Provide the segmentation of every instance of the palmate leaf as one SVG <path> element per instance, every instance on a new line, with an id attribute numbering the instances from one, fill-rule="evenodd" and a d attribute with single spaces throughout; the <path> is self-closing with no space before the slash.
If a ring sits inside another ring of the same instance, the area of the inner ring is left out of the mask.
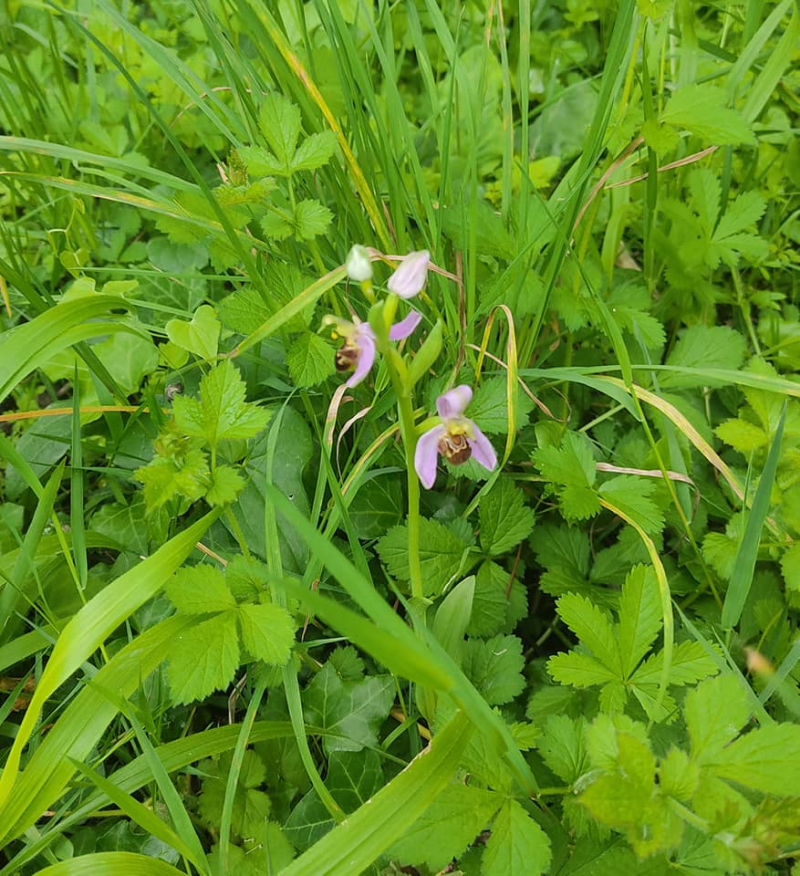
<path id="1" fill-rule="evenodd" d="M 245 401 L 245 385 L 238 370 L 229 358 L 214 367 L 202 380 L 200 386 L 200 400 L 181 396 L 174 400 L 173 407 L 176 426 L 190 437 L 203 438 L 213 449 L 223 440 L 250 438 L 255 435 L 265 427 L 269 417 L 269 412 Z"/>

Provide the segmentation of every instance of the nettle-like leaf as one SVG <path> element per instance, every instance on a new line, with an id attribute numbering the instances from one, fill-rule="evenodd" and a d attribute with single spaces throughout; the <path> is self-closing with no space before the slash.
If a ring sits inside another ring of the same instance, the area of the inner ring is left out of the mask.
<path id="1" fill-rule="evenodd" d="M 478 639 L 467 639 L 464 650 L 464 672 L 491 705 L 501 705 L 509 702 L 524 690 L 525 680 L 522 674 L 525 664 L 522 652 L 522 643 L 519 637 L 498 635 L 486 641 Z"/>
<path id="2" fill-rule="evenodd" d="M 530 817 L 520 803 L 513 799 L 508 799 L 504 804 L 494 822 L 491 835 L 484 852 L 481 871 L 484 876 L 538 876 L 548 871 L 551 859 L 550 839 L 539 824 Z"/>
<path id="3" fill-rule="evenodd" d="M 580 648 L 551 657 L 547 664 L 548 672 L 557 681 L 577 688 L 600 687 L 601 706 L 610 713 L 622 711 L 626 706 L 630 692 L 634 695 L 645 712 L 653 720 L 662 721 L 669 717 L 675 705 L 668 695 L 660 706 L 657 698 L 664 658 L 663 650 L 652 654 L 645 660 L 661 630 L 663 624 L 658 586 L 652 566 L 637 565 L 632 568 L 623 585 L 618 613 L 618 622 L 614 623 L 609 614 L 592 603 L 591 599 L 575 594 L 566 594 L 557 601 L 557 613 L 580 640 Z M 716 672 L 716 665 L 698 642 L 683 642 L 674 647 L 668 685 L 685 686 Z"/>
<path id="4" fill-rule="evenodd" d="M 299 335 L 292 343 L 287 353 L 287 364 L 294 384 L 299 387 L 308 387 L 313 386 L 323 381 L 335 373 L 335 357 L 333 348 L 327 340 L 314 333 L 307 331 Z"/>
<path id="5" fill-rule="evenodd" d="M 294 638 L 294 625 L 291 615 L 282 607 L 266 602 L 240 604 L 237 599 L 263 598 L 265 592 L 251 573 L 257 570 L 248 567 L 248 560 L 231 563 L 231 582 L 218 570 L 206 564 L 179 570 L 165 586 L 165 593 L 178 611 L 186 615 L 209 616 L 175 640 L 170 651 L 168 673 L 173 696 L 177 702 L 188 703 L 228 686 L 241 662 L 242 648 L 248 658 L 279 666 L 288 660 Z"/>
<path id="6" fill-rule="evenodd" d="M 544 478 L 550 482 L 559 499 L 559 506 L 562 514 L 567 520 L 574 521 L 587 519 L 596 515 L 602 508 L 593 487 L 596 477 L 595 461 L 589 439 L 581 433 L 566 432 L 559 448 L 553 445 L 541 447 L 533 453 L 533 460 Z"/>
<path id="7" fill-rule="evenodd" d="M 455 858 L 459 857 L 489 823 L 492 817 L 503 804 L 503 795 L 462 784 L 457 784 L 446 789 L 404 835 L 402 839 L 391 847 L 387 855 L 411 866 L 425 863 L 434 872 L 439 872 Z"/>
<path id="8" fill-rule="evenodd" d="M 468 571 L 471 542 L 455 532 L 453 528 L 437 521 L 424 518 L 420 519 L 420 558 L 425 596 L 437 596 L 454 577 Z M 410 577 L 408 558 L 408 536 L 407 525 L 403 524 L 392 528 L 377 542 L 377 550 L 390 575 L 406 582 Z"/>
<path id="9" fill-rule="evenodd" d="M 534 524 L 534 516 L 532 510 L 525 505 L 524 494 L 508 480 L 499 480 L 490 492 L 482 498 L 479 504 L 480 536 L 481 548 L 490 556 L 499 556 L 514 548 L 530 534 Z"/>
<path id="10" fill-rule="evenodd" d="M 218 364 L 200 381 L 200 400 L 181 396 L 174 400 L 173 408 L 176 426 L 190 437 L 201 438 L 212 448 L 216 448 L 222 440 L 251 438 L 265 427 L 269 417 L 269 412 L 245 401 L 245 385 L 235 365 L 227 358 Z"/>

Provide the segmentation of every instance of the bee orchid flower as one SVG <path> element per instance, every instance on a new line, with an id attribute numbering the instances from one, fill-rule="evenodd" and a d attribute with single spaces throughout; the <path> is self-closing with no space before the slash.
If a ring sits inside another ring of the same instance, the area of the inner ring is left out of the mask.
<path id="1" fill-rule="evenodd" d="M 436 406 L 441 422 L 425 432 L 419 439 L 416 446 L 414 463 L 418 477 L 425 488 L 431 489 L 436 479 L 438 455 L 442 456 L 454 465 L 464 464 L 472 457 L 490 472 L 497 466 L 496 454 L 489 440 L 472 420 L 463 415 L 472 398 L 472 389 L 466 385 L 460 385 L 450 390 L 437 398 Z"/>
<path id="2" fill-rule="evenodd" d="M 351 321 L 331 315 L 325 315 L 322 320 L 322 327 L 332 327 L 331 336 L 335 341 L 341 339 L 342 343 L 335 355 L 335 367 L 340 373 L 354 371 L 345 384 L 351 389 L 363 381 L 373 366 L 376 355 L 376 341 L 374 332 L 368 322 L 363 322 L 355 315 Z M 412 310 L 403 320 L 391 326 L 388 338 L 393 341 L 401 340 L 409 336 L 419 324 L 422 318 L 421 314 Z"/>

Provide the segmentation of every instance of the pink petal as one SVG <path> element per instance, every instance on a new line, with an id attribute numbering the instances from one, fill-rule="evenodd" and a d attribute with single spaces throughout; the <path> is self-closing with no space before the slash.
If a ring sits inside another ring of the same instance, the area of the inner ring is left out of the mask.
<path id="1" fill-rule="evenodd" d="M 422 320 L 422 316 L 419 312 L 412 310 L 405 318 L 391 327 L 389 333 L 389 339 L 393 341 L 401 340 L 408 337 L 416 328 Z"/>
<path id="2" fill-rule="evenodd" d="M 460 385 L 450 390 L 437 398 L 437 410 L 440 416 L 444 419 L 455 417 L 461 415 L 470 402 L 473 396 L 472 389 L 467 385 Z"/>
<path id="3" fill-rule="evenodd" d="M 361 352 L 354 372 L 346 382 L 347 386 L 352 388 L 359 384 L 367 375 L 372 367 L 376 354 L 375 343 L 370 333 L 364 332 L 359 334 L 358 342 Z"/>
<path id="4" fill-rule="evenodd" d="M 430 253 L 426 250 L 409 253 L 400 263 L 388 282 L 388 290 L 405 299 L 416 296 L 422 289 L 426 282 L 430 257 Z"/>
<path id="5" fill-rule="evenodd" d="M 425 432 L 418 440 L 415 452 L 415 469 L 422 484 L 426 489 L 432 488 L 436 479 L 438 456 L 438 441 L 446 433 L 445 425 L 438 425 Z"/>
<path id="6" fill-rule="evenodd" d="M 481 430 L 477 427 L 473 421 L 469 421 L 474 433 L 474 439 L 467 439 L 472 452 L 472 456 L 478 463 L 489 471 L 495 470 L 497 464 L 497 459 L 495 451 L 489 440 Z"/>

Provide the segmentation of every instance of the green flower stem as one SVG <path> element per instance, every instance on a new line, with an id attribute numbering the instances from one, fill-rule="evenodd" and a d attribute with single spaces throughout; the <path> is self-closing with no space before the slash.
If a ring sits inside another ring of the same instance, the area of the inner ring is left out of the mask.
<path id="1" fill-rule="evenodd" d="M 416 445 L 414 414 L 410 394 L 405 392 L 393 375 L 398 401 L 398 412 L 406 458 L 408 495 L 408 551 L 411 591 L 414 598 L 423 598 L 423 588 L 420 555 L 420 515 L 419 511 L 420 493 L 419 482 L 414 465 L 414 456 Z M 390 373 L 394 372 L 391 366 Z"/>

